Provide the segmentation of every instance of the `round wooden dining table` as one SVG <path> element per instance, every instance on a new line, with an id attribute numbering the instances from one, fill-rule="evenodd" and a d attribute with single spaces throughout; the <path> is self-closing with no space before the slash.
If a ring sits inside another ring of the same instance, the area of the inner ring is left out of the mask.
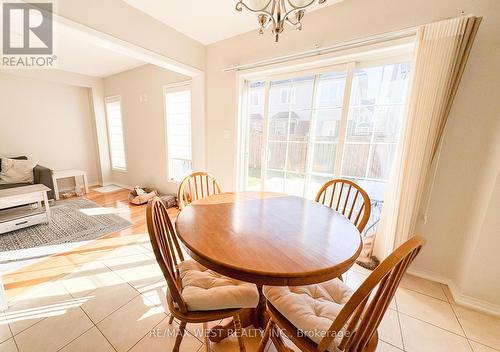
<path id="1" fill-rule="evenodd" d="M 344 216 L 328 207 L 304 198 L 276 193 L 260 192 L 243 192 L 239 193 L 223 193 L 195 201 L 183 209 L 178 216 L 175 224 L 178 236 L 192 258 L 208 268 L 228 277 L 256 284 L 261 294 L 259 306 L 242 319 L 242 326 L 252 325 L 262 327 L 264 323 L 265 301 L 261 289 L 262 285 L 281 286 L 306 285 L 323 282 L 342 275 L 354 264 L 363 247 L 360 234 L 356 227 Z"/>

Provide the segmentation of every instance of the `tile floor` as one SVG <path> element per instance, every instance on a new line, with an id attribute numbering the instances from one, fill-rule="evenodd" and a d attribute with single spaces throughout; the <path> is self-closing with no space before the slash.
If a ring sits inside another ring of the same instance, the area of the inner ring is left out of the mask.
<path id="1" fill-rule="evenodd" d="M 94 351 L 170 351 L 174 341 L 178 324 L 169 325 L 164 300 L 165 284 L 160 271 L 155 261 L 146 235 L 137 236 L 138 241 L 110 251 L 97 259 L 93 257 L 87 262 L 82 260 L 72 273 L 56 280 L 40 284 L 12 297 L 10 309 L 0 314 L 0 352 L 21 351 Z M 406 275 L 379 329 L 380 342 L 378 352 L 396 352 L 400 351 L 419 352 L 489 352 L 500 351 L 500 320 L 455 305 L 451 300 L 446 286 Z M 199 325 L 188 326 L 189 334 L 185 336 L 181 347 L 181 351 L 192 352 L 200 351 L 204 349 Z M 359 267 L 355 267 L 346 274 L 346 283 L 355 289 L 363 281 L 368 272 Z M 238 351 L 237 340 L 231 337 L 218 344 L 212 344 L 211 351 Z M 245 337 L 247 352 L 255 351 L 259 342 L 259 337 Z M 270 344 L 266 351 L 276 351 Z"/>

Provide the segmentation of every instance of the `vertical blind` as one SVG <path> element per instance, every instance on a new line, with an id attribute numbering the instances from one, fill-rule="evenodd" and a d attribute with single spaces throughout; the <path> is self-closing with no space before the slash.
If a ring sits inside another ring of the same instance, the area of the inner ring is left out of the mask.
<path id="1" fill-rule="evenodd" d="M 426 192 L 427 178 L 437 154 L 455 95 L 467 62 L 481 19 L 474 16 L 464 16 L 424 25 L 418 28 L 414 58 L 414 66 L 410 89 L 411 93 L 409 98 L 407 120 L 401 145 L 396 156 L 397 163 L 394 172 L 379 233 L 377 254 L 384 256 L 412 236 L 420 216 L 420 207 L 424 198 L 429 203 L 432 190 L 432 182 L 430 192 Z"/>
<path id="2" fill-rule="evenodd" d="M 126 170 L 126 162 L 124 142 L 122 117 L 121 106 L 121 99 L 118 95 L 117 97 L 108 97 L 105 99 L 106 107 L 109 142 L 109 146 L 112 166 L 113 169 Z"/>

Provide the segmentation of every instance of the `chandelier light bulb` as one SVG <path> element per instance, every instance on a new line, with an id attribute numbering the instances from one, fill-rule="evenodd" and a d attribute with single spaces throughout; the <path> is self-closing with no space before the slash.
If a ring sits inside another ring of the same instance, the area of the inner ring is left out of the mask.
<path id="1" fill-rule="evenodd" d="M 249 0 L 248 2 L 248 6 L 253 10 L 259 10 L 265 8 L 270 1 L 268 0 Z"/>

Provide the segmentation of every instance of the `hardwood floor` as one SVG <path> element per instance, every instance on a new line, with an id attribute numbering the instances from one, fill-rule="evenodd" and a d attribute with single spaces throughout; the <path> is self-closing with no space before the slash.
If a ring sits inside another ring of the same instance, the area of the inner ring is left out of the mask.
<path id="1" fill-rule="evenodd" d="M 8 300 L 32 286 L 60 278 L 70 273 L 83 264 L 93 261 L 118 248 L 142 241 L 148 241 L 145 215 L 146 205 L 139 206 L 128 203 L 128 190 L 125 189 L 108 193 L 100 193 L 91 189 L 84 197 L 104 207 L 126 210 L 118 214 L 132 222 L 132 226 L 126 229 L 108 234 L 96 240 L 92 240 L 78 248 L 51 256 L 33 264 L 3 275 L 3 280 Z M 175 219 L 179 211 L 172 207 L 169 211 L 170 218 Z"/>

